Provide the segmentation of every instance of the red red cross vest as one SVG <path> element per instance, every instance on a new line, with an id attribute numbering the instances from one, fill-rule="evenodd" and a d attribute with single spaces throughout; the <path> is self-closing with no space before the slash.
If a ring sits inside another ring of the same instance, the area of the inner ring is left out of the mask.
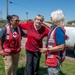
<path id="1" fill-rule="evenodd" d="M 66 52 L 66 47 L 64 47 L 64 48 L 61 52 L 60 50 L 60 55 L 58 54 L 59 52 L 46 52 L 46 64 L 47 66 L 51 66 L 54 67 L 58 65 L 58 59 L 56 58 L 58 58 L 62 61 L 64 61 Z M 59 26 L 57 26 L 57 27 L 52 30 L 53 31 L 49 34 L 48 41 L 48 48 L 53 48 L 51 47 L 57 46 L 56 41 L 55 34 L 56 36 L 56 28 L 59 27 L 61 27 L 63 30 L 65 34 L 65 29 L 63 27 Z M 65 37 L 64 36 L 64 38 L 65 38 Z"/>
<path id="2" fill-rule="evenodd" d="M 10 54 L 16 54 L 16 53 L 19 53 L 21 49 L 20 47 L 21 46 L 21 31 L 20 31 L 20 28 L 17 26 L 17 32 L 12 33 L 12 30 L 11 30 L 10 25 L 7 24 L 5 27 L 6 30 L 6 37 L 5 37 L 5 41 L 3 45 L 4 54 L 6 54 L 6 55 L 10 55 Z M 14 38 L 16 38 L 14 39 Z M 16 39 L 16 40 L 15 40 Z"/>

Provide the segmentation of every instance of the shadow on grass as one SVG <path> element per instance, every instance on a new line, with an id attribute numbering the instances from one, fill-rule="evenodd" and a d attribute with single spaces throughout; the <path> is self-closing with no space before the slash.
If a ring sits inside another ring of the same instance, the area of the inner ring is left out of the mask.
<path id="1" fill-rule="evenodd" d="M 25 68 L 23 67 L 19 68 L 18 67 L 17 74 L 18 75 L 24 75 L 24 72 Z M 44 68 L 40 67 L 39 71 L 39 75 L 42 75 L 47 74 L 46 68 Z"/>
<path id="2" fill-rule="evenodd" d="M 39 75 L 47 75 L 47 68 L 40 67 L 39 71 Z"/>
<path id="3" fill-rule="evenodd" d="M 17 73 L 17 75 L 24 75 L 24 71 L 25 67 L 20 67 L 22 68 L 18 68 Z"/>
<path id="4" fill-rule="evenodd" d="M 40 67 L 39 71 L 39 75 L 48 75 L 47 72 L 47 68 L 44 68 Z M 17 73 L 17 75 L 24 75 L 24 69 L 26 68 L 22 67 L 20 68 L 18 68 Z M 65 75 L 67 74 L 63 73 L 60 69 L 59 75 Z"/>
<path id="5" fill-rule="evenodd" d="M 67 74 L 63 73 L 60 69 L 59 75 L 65 75 Z"/>
<path id="6" fill-rule="evenodd" d="M 47 72 L 47 68 L 44 68 L 40 67 L 39 75 L 48 75 Z M 63 73 L 60 69 L 59 75 L 65 75 L 67 74 Z"/>

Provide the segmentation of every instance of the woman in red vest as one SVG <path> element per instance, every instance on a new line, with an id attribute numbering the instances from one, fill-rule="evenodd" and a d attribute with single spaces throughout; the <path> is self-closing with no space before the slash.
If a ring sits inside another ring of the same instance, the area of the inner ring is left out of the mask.
<path id="1" fill-rule="evenodd" d="M 47 48 L 40 48 L 40 52 L 45 53 L 46 53 L 46 65 L 48 66 L 47 71 L 48 69 L 48 75 L 58 75 L 58 74 L 60 70 L 60 65 L 63 60 L 64 62 L 65 56 L 65 51 L 66 53 L 65 44 L 65 30 L 63 26 L 65 23 L 65 19 L 64 14 L 62 10 L 55 10 L 57 11 L 53 11 L 51 14 L 51 18 L 52 24 L 50 32 L 48 34 L 48 39 Z M 49 24 L 44 25 L 47 27 L 50 27 Z"/>
<path id="2" fill-rule="evenodd" d="M 8 22 L 7 26 L 6 24 L 4 28 L 2 28 L 2 30 L 0 32 L 0 53 L 3 57 L 5 65 L 5 75 L 18 75 L 16 74 L 18 65 L 19 57 L 19 53 L 21 50 L 21 40 L 22 36 L 26 35 L 25 34 L 22 30 L 21 27 L 20 29 L 18 25 L 19 21 L 19 17 L 16 15 L 11 15 L 13 16 L 8 16 L 7 18 Z"/>

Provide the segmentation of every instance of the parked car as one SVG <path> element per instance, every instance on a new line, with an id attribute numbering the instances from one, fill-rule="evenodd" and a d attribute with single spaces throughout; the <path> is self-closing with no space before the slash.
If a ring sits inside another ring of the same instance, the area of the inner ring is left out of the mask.
<path id="1" fill-rule="evenodd" d="M 71 47 L 74 48 L 74 54 L 75 56 L 75 27 L 65 27 L 66 31 L 66 36 L 67 34 L 69 38 L 70 39 L 66 40 L 66 45 L 67 47 Z"/>

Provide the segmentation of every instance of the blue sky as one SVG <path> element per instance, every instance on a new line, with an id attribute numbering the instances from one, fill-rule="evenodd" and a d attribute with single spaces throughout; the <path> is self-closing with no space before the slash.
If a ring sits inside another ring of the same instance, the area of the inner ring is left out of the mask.
<path id="1" fill-rule="evenodd" d="M 26 11 L 27 13 L 28 11 L 28 19 L 34 19 L 34 17 L 38 14 L 40 14 L 44 16 L 45 20 L 46 21 L 50 21 L 50 15 L 52 11 L 59 9 L 63 10 L 63 11 L 65 15 L 66 21 L 68 21 L 75 20 L 75 0 L 8 0 L 8 14 L 11 15 L 15 14 L 19 16 L 20 19 L 27 19 Z M 0 18 L 1 16 L 4 20 L 6 17 L 6 0 L 0 0 Z M 11 2 L 13 3 L 10 3 Z"/>

